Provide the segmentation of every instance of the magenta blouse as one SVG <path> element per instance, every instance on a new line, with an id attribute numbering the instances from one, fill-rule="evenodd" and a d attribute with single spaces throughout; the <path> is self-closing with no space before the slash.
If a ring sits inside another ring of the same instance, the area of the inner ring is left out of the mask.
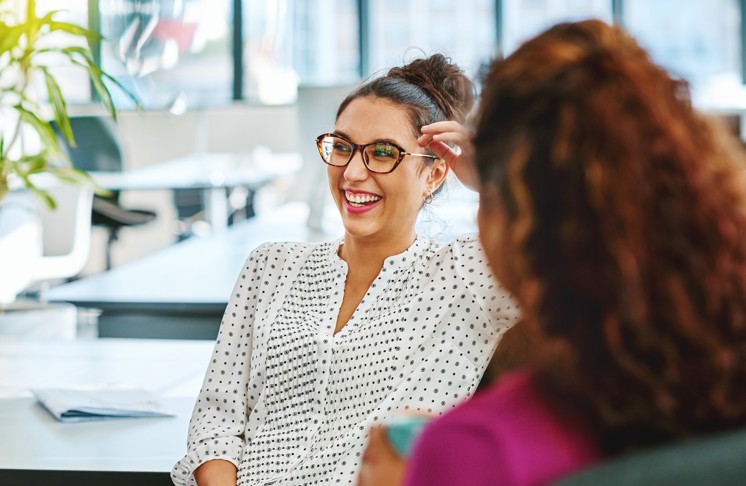
<path id="1" fill-rule="evenodd" d="M 530 375 L 523 371 L 504 376 L 498 383 L 430 424 L 419 438 L 409 462 L 405 486 L 472 485 L 530 486 L 547 484 L 598 462 L 602 457 L 584 434 L 552 412 L 532 388 Z"/>

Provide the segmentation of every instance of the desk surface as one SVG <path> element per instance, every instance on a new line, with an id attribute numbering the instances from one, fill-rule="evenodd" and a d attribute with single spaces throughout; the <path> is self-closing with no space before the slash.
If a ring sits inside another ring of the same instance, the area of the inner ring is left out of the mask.
<path id="1" fill-rule="evenodd" d="M 30 389 L 53 386 L 68 387 L 142 386 L 160 395 L 173 397 L 196 396 L 214 343 L 207 341 L 189 341 L 122 339 L 58 340 L 29 340 L 0 338 L 0 398 L 31 398 Z"/>
<path id="2" fill-rule="evenodd" d="M 300 155 L 292 153 L 255 153 L 242 154 L 218 153 L 197 154 L 141 168 L 118 172 L 89 172 L 94 180 L 103 187 L 114 190 L 144 190 L 207 189 L 243 186 L 251 188 L 259 187 L 280 176 L 295 172 L 300 169 L 302 162 Z"/>
<path id="3" fill-rule="evenodd" d="M 315 238 L 305 224 L 305 214 L 288 207 L 287 211 L 281 210 L 258 216 L 231 227 L 225 232 L 202 238 L 195 237 L 174 245 L 150 256 L 104 273 L 50 289 L 47 296 L 50 301 L 69 302 L 78 306 L 120 311 L 189 312 L 222 313 L 225 307 L 238 274 L 250 251 L 266 241 L 308 241 Z"/>
<path id="4" fill-rule="evenodd" d="M 4 439 L 0 441 L 0 479 L 25 478 L 33 485 L 33 477 L 49 478 L 53 472 L 93 471 L 166 474 L 185 451 L 188 422 L 214 343 L 206 341 L 169 341 L 112 339 L 69 341 L 29 341 L 0 339 L 0 428 Z M 146 388 L 159 395 L 168 409 L 176 413 L 176 417 L 114 420 L 83 423 L 60 423 L 32 398 L 29 389 L 36 387 L 118 387 L 137 386 Z M 28 474 L 19 476 L 18 470 Z"/>
<path id="5" fill-rule="evenodd" d="M 0 470 L 78 471 L 137 472 L 167 473 L 186 451 L 186 437 L 189 418 L 195 402 L 195 398 L 167 398 L 162 400 L 167 409 L 179 415 L 175 417 L 143 419 L 126 419 L 69 424 L 58 422 L 34 398 L 18 398 L 14 399 L 0 399 L 0 424 L 5 440 L 0 442 Z"/>

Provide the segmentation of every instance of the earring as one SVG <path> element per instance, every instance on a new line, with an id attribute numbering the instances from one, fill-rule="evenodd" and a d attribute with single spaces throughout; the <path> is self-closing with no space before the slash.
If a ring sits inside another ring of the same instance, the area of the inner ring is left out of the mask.
<path id="1" fill-rule="evenodd" d="M 423 198 L 424 205 L 425 204 L 431 204 L 433 201 L 433 194 L 431 190 L 429 188 L 426 194 Z"/>

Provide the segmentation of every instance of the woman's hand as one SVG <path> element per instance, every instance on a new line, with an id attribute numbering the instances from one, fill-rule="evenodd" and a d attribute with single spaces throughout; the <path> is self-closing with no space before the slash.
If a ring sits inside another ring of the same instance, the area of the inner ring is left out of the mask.
<path id="1" fill-rule="evenodd" d="M 194 470 L 194 478 L 199 486 L 235 486 L 237 483 L 237 470 L 234 464 L 225 460 L 216 459 L 207 461 Z"/>
<path id="2" fill-rule="evenodd" d="M 462 125 L 454 121 L 443 121 L 424 126 L 420 129 L 423 135 L 418 138 L 418 143 L 421 147 L 425 147 L 432 151 L 446 162 L 461 182 L 467 187 L 475 191 L 478 189 L 478 181 L 476 171 L 474 167 L 474 153 L 471 133 Z M 461 150 L 455 150 L 446 144 L 449 142 L 454 144 Z"/>
<path id="3" fill-rule="evenodd" d="M 388 440 L 385 426 L 379 426 L 371 429 L 368 443 L 362 458 L 362 464 L 358 479 L 357 486 L 398 486 L 403 483 L 406 463 L 402 457 L 398 455 Z"/>

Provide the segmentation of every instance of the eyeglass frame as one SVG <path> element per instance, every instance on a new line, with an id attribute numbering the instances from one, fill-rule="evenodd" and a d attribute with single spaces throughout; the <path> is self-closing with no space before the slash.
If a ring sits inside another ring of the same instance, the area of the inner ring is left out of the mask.
<path id="1" fill-rule="evenodd" d="M 406 152 L 403 148 L 396 144 L 388 141 L 376 141 L 366 144 L 356 144 L 340 134 L 330 133 L 325 133 L 318 136 L 316 139 L 317 148 L 320 156 L 325 164 L 334 167 L 347 167 L 354 157 L 356 152 L 360 151 L 363 163 L 367 170 L 376 174 L 387 174 L 393 172 L 407 155 L 412 156 L 428 158 L 437 160 L 441 158 L 434 155 Z M 367 158 L 365 154 L 365 149 L 369 146 L 377 144 L 386 144 L 395 148 L 399 151 L 399 155 L 396 161 L 390 170 L 383 172 L 374 170 L 369 167 Z M 353 146 L 348 160 L 344 165 L 338 165 L 332 164 L 325 159 L 322 152 L 322 140 L 327 137 L 332 137 L 341 139 Z"/>

